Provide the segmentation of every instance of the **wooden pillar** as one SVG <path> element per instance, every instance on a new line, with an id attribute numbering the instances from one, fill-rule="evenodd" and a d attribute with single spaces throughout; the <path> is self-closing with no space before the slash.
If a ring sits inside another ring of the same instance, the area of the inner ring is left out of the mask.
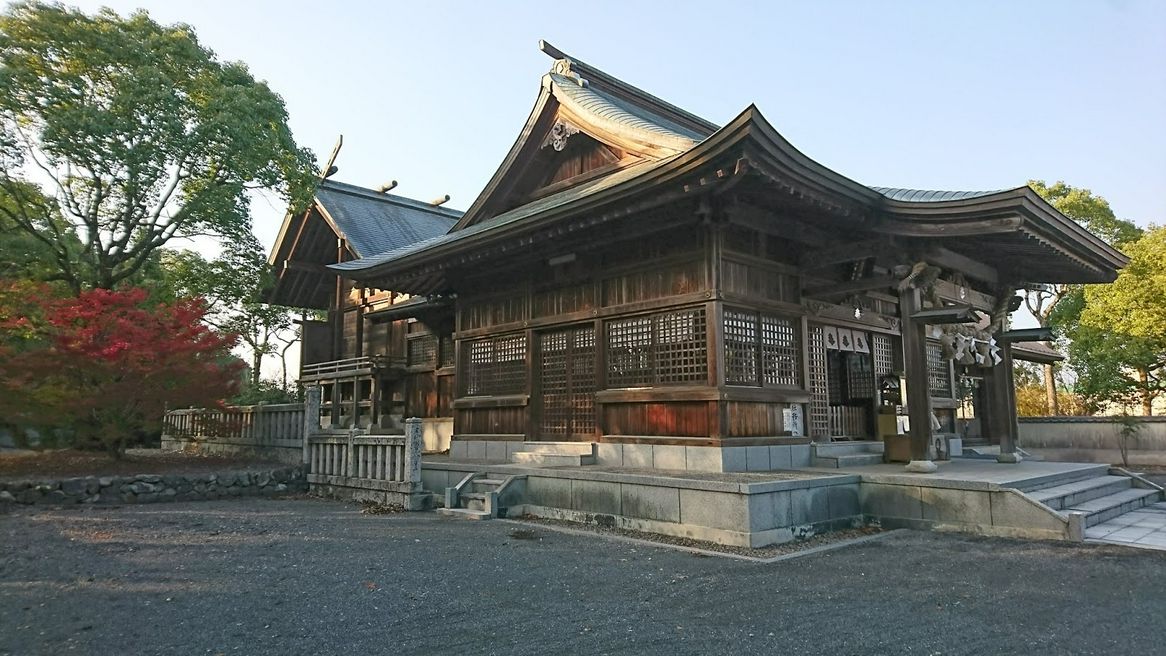
<path id="1" fill-rule="evenodd" d="M 911 462 L 906 466 L 909 471 L 924 473 L 935 471 L 936 467 L 928 457 L 931 438 L 931 406 L 926 357 L 926 325 L 911 318 L 922 307 L 919 289 L 908 289 L 900 292 L 899 302 L 901 318 L 902 345 L 907 391 L 908 416 L 910 425 Z"/>
<path id="2" fill-rule="evenodd" d="M 1010 341 L 1003 341 L 999 344 L 1000 350 L 1001 362 L 993 368 L 993 382 L 999 380 L 1002 388 L 997 394 L 1001 397 L 999 406 L 994 407 L 991 416 L 1000 416 L 996 423 L 1000 428 L 999 436 L 1000 452 L 996 460 L 1002 463 L 1018 463 L 1023 459 L 1017 452 L 1017 444 L 1019 431 L 1016 404 L 1015 386 Z"/>

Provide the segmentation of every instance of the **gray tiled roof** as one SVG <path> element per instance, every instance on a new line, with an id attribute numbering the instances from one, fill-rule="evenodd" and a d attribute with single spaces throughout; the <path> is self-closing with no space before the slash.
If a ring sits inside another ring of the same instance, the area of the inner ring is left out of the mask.
<path id="1" fill-rule="evenodd" d="M 614 186 L 664 165 L 675 158 L 671 157 L 655 162 L 645 162 L 637 163 L 603 177 L 593 180 L 531 202 L 482 222 L 454 232 L 437 236 L 392 250 L 363 257 L 359 259 L 330 265 L 331 269 L 339 271 L 357 271 L 366 269 L 444 244 L 463 240 L 478 234 L 521 221 L 530 217 Z"/>
<path id="2" fill-rule="evenodd" d="M 316 191 L 316 200 L 333 221 L 357 256 L 363 258 L 388 252 L 445 234 L 461 215 L 459 211 L 389 194 L 383 194 L 350 184 L 325 179 Z"/>
<path id="3" fill-rule="evenodd" d="M 961 200 L 980 197 L 999 193 L 1005 190 L 977 191 L 958 191 L 924 190 L 882 187 L 872 187 L 870 188 L 891 200 L 909 202 L 936 202 Z"/>

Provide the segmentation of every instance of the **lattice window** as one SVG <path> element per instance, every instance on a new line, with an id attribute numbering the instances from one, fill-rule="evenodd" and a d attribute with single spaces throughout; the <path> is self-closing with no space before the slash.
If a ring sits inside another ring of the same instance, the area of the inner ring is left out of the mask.
<path id="1" fill-rule="evenodd" d="M 827 363 L 827 352 L 823 327 L 819 325 L 811 325 L 808 330 L 809 376 L 809 386 L 811 394 L 811 401 L 809 405 L 808 432 L 811 437 L 817 437 L 828 436 L 830 432 L 830 412 L 828 390 Z"/>
<path id="2" fill-rule="evenodd" d="M 434 335 L 421 333 L 422 334 L 409 335 L 407 339 L 407 362 L 408 366 L 435 365 L 437 354 L 437 340 Z"/>
<path id="3" fill-rule="evenodd" d="M 438 367 L 442 368 L 447 367 L 454 366 L 456 352 L 454 340 L 451 335 L 446 335 L 441 337 L 439 341 L 438 358 Z"/>
<path id="4" fill-rule="evenodd" d="M 707 381 L 708 363 L 705 309 L 697 308 L 647 316 L 616 320 L 607 323 L 608 352 L 608 387 L 620 387 Z"/>
<path id="5" fill-rule="evenodd" d="M 759 385 L 757 347 L 757 315 L 753 313 L 725 309 L 724 315 L 725 372 L 727 384 Z"/>
<path id="6" fill-rule="evenodd" d="M 522 393 L 526 388 L 526 335 L 518 335 L 481 339 L 470 342 L 465 350 L 466 364 L 463 368 L 465 373 L 465 382 L 463 390 L 466 395 L 494 395 Z"/>
<path id="7" fill-rule="evenodd" d="M 704 309 L 700 308 L 656 315 L 654 325 L 657 340 L 656 349 L 656 382 L 660 384 L 707 381 L 707 335 Z"/>
<path id="8" fill-rule="evenodd" d="M 548 436 L 590 435 L 595 432 L 595 342 L 594 329 L 590 326 L 542 334 L 540 338 L 541 350 L 541 435 Z"/>
<path id="9" fill-rule="evenodd" d="M 761 346 L 763 381 L 764 385 L 789 386 L 800 387 L 802 379 L 800 356 L 801 347 L 798 337 L 798 330 L 794 321 L 787 318 L 762 314 L 760 318 L 761 332 Z"/>
<path id="10" fill-rule="evenodd" d="M 893 344 L 890 336 L 876 333 L 872 335 L 870 342 L 875 376 L 879 377 L 892 373 L 896 370 Z"/>
<path id="11" fill-rule="evenodd" d="M 926 346 L 926 354 L 928 381 L 931 396 L 938 398 L 953 398 L 952 372 L 949 361 L 943 358 L 941 346 L 936 343 L 928 342 Z"/>
<path id="12" fill-rule="evenodd" d="M 652 317 L 636 317 L 607 322 L 608 346 L 608 386 L 613 387 L 628 387 L 653 383 L 652 340 Z"/>

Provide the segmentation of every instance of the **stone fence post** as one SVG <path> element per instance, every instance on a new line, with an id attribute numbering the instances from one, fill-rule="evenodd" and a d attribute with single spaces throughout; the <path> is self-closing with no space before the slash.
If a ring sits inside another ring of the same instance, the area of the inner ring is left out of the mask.
<path id="1" fill-rule="evenodd" d="M 423 449 L 423 419 L 413 417 L 405 420 L 405 447 L 404 451 L 405 465 L 405 478 L 406 482 L 421 483 L 421 456 Z"/>
<path id="2" fill-rule="evenodd" d="M 305 396 L 302 439 L 303 463 L 306 467 L 310 467 L 311 448 L 310 437 L 319 429 L 319 421 L 322 398 L 322 392 L 320 386 L 310 386 L 305 391 Z"/>

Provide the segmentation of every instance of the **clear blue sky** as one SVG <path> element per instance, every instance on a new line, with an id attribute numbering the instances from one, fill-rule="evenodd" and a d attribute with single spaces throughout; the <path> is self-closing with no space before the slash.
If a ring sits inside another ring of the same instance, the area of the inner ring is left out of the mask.
<path id="1" fill-rule="evenodd" d="M 241 60 L 285 98 L 297 140 L 324 158 L 339 133 L 346 138 L 337 179 L 368 186 L 397 178 L 398 192 L 425 200 L 449 192 L 452 207 L 467 208 L 498 165 L 526 118 L 551 61 L 535 47 L 540 38 L 589 63 L 717 123 L 725 123 L 752 102 L 797 148 L 824 164 L 865 184 L 940 189 L 990 189 L 1014 187 L 1033 177 L 1087 187 L 1108 199 L 1118 215 L 1143 225 L 1166 220 L 1166 0 L 978 2 L 914 1 L 785 3 L 779 2 L 366 2 L 112 0 L 74 3 L 89 11 L 106 4 L 123 13 L 142 6 L 160 23 L 187 22 L 222 59 Z M 260 202 L 255 208 L 257 234 L 270 245 L 284 209 Z"/>

